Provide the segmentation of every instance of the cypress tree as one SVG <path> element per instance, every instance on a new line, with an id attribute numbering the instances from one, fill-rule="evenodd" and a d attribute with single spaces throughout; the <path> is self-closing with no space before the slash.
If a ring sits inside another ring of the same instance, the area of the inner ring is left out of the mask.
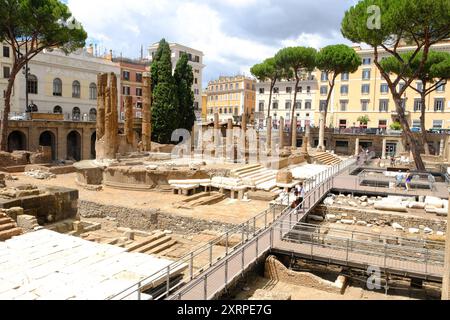
<path id="1" fill-rule="evenodd" d="M 174 78 L 177 89 L 177 93 L 179 109 L 179 127 L 190 131 L 195 122 L 194 101 L 194 95 L 192 89 L 194 78 L 192 67 L 188 64 L 188 56 L 185 54 L 183 54 L 177 64 L 174 74 Z"/>
<path id="2" fill-rule="evenodd" d="M 158 143 L 167 144 L 171 142 L 171 136 L 173 131 L 179 128 L 179 108 L 177 94 L 177 89 L 172 72 L 171 51 L 168 43 L 163 39 L 160 43 L 159 47 L 155 55 L 151 66 L 153 98 L 152 113 L 152 139 Z"/>

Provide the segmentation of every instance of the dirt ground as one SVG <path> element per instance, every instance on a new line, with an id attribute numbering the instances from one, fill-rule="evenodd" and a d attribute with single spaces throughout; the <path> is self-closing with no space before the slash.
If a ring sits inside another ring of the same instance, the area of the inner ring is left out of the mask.
<path id="1" fill-rule="evenodd" d="M 239 224 L 244 222 L 268 208 L 268 203 L 264 201 L 256 201 L 244 202 L 236 200 L 226 199 L 216 204 L 207 206 L 202 206 L 198 207 L 193 210 L 173 208 L 172 204 L 185 199 L 185 196 L 179 195 L 175 195 L 170 192 L 148 191 L 128 191 L 104 187 L 102 191 L 89 191 L 78 186 L 75 182 L 75 174 L 58 175 L 56 179 L 44 180 L 39 180 L 20 174 L 15 175 L 20 180 L 7 182 L 7 186 L 13 186 L 21 184 L 32 184 L 42 186 L 55 186 L 78 189 L 80 200 L 90 201 L 102 204 L 134 208 L 155 208 L 167 213 L 193 218 L 211 221 L 216 221 L 224 223 Z"/>

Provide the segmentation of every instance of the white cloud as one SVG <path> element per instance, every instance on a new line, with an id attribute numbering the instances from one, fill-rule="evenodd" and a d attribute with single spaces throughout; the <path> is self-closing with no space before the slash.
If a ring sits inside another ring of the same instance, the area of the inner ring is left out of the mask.
<path id="1" fill-rule="evenodd" d="M 341 37 L 336 32 L 336 37 L 323 36 L 319 34 L 304 33 L 296 26 L 291 27 L 299 29 L 298 36 L 285 39 L 281 38 L 268 41 L 263 41 L 249 34 L 245 35 L 241 32 L 236 32 L 236 28 L 242 21 L 238 19 L 232 20 L 235 13 L 258 11 L 260 16 L 255 23 L 262 26 L 270 22 L 270 14 L 282 14 L 282 9 L 289 5 L 269 0 L 224 0 L 220 2 L 209 0 L 98 0 L 93 1 L 73 0 L 68 0 L 68 4 L 73 14 L 83 25 L 92 40 L 99 43 L 103 50 L 113 49 L 117 54 L 121 53 L 131 57 L 139 57 L 141 45 L 145 48 L 149 45 L 159 41 L 162 37 L 171 42 L 176 42 L 204 51 L 206 66 L 204 80 L 208 81 L 220 75 L 230 75 L 234 73 L 244 72 L 248 73 L 251 65 L 273 55 L 283 46 L 300 45 L 318 47 L 334 42 Z M 250 14 L 247 20 L 253 18 Z"/>

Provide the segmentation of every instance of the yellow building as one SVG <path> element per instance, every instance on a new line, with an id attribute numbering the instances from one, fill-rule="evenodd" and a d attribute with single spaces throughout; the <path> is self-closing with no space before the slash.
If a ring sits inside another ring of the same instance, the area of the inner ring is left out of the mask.
<path id="1" fill-rule="evenodd" d="M 219 121 L 226 121 L 230 118 L 233 118 L 237 122 L 243 114 L 246 114 L 249 122 L 253 124 L 256 101 L 256 83 L 254 79 L 238 75 L 240 76 L 228 77 L 221 77 L 217 80 L 209 82 L 207 90 L 207 110 L 206 121 L 213 121 L 215 113 L 219 113 Z"/>
<path id="2" fill-rule="evenodd" d="M 327 123 L 330 127 L 338 128 L 361 127 L 358 117 L 367 115 L 370 121 L 366 126 L 370 128 L 389 128 L 392 123 L 398 121 L 395 105 L 386 82 L 375 65 L 374 60 L 373 50 L 355 47 L 356 52 L 361 56 L 363 63 L 355 73 L 342 75 L 338 77 L 330 102 Z M 450 89 L 443 84 L 439 89 L 427 97 L 426 108 L 426 129 L 450 129 Z M 406 112 L 411 127 L 420 129 L 420 118 L 421 112 L 420 95 L 414 90 L 409 87 L 404 96 Z M 317 77 L 319 84 L 319 93 L 316 99 L 316 104 L 321 108 L 325 102 L 329 88 L 326 74 L 317 72 Z M 450 52 L 450 41 L 444 41 L 434 46 L 432 50 Z M 416 48 L 404 46 L 398 50 L 403 52 L 412 50 Z M 315 123 L 319 122 L 320 111 L 315 111 Z M 391 55 L 381 50 L 380 59 Z M 413 81 L 412 86 L 421 87 L 421 81 Z M 404 86 L 404 81 L 399 84 Z"/>

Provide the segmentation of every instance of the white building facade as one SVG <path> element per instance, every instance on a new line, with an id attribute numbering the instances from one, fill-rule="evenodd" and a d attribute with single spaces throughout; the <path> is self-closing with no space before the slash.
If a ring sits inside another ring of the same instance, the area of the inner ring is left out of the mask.
<path id="1" fill-rule="evenodd" d="M 16 78 L 12 100 L 11 117 L 22 115 L 28 111 L 39 113 L 58 114 L 63 114 L 66 121 L 95 121 L 97 110 L 97 74 L 102 73 L 115 73 L 118 78 L 118 88 L 120 88 L 120 69 L 119 65 L 103 58 L 96 57 L 86 49 L 81 49 L 76 52 L 68 55 L 59 50 L 46 50 L 32 59 L 29 63 L 29 70 L 28 83 L 26 83 L 24 72 L 20 72 Z M 9 65 L 6 59 L 2 59 L 2 68 Z M 2 99 L 0 106 L 3 111 L 4 103 Z M 28 92 L 28 108 L 25 100 Z M 5 86 L 2 80 L 1 84 L 3 91 Z M 120 90 L 117 96 L 120 100 Z"/>
<path id="2" fill-rule="evenodd" d="M 282 116 L 284 118 L 286 126 L 289 128 L 292 114 L 292 108 L 295 108 L 294 116 L 297 116 L 297 125 L 303 128 L 308 124 L 313 127 L 317 125 L 314 122 L 314 115 L 318 108 L 317 102 L 318 84 L 314 76 L 310 76 L 308 80 L 301 81 L 297 89 L 297 94 L 296 103 L 294 107 L 294 99 L 295 81 L 283 81 L 277 82 L 273 90 L 272 99 L 270 110 L 270 114 L 274 126 L 277 127 Z M 270 82 L 258 82 L 256 85 L 256 109 L 255 120 L 259 127 L 265 126 L 265 120 L 268 116 L 269 101 L 270 93 Z"/>
<path id="3" fill-rule="evenodd" d="M 192 67 L 194 76 L 194 81 L 192 89 L 194 94 L 194 107 L 197 119 L 197 120 L 201 120 L 202 102 L 202 85 L 203 69 L 206 67 L 203 63 L 203 59 L 204 55 L 201 51 L 182 45 L 175 43 L 169 43 L 172 55 L 172 67 L 174 72 L 176 65 L 183 53 L 185 53 L 188 55 L 189 63 Z M 155 43 L 149 47 L 149 57 L 150 63 L 153 59 L 153 57 L 157 50 L 160 43 Z"/>

